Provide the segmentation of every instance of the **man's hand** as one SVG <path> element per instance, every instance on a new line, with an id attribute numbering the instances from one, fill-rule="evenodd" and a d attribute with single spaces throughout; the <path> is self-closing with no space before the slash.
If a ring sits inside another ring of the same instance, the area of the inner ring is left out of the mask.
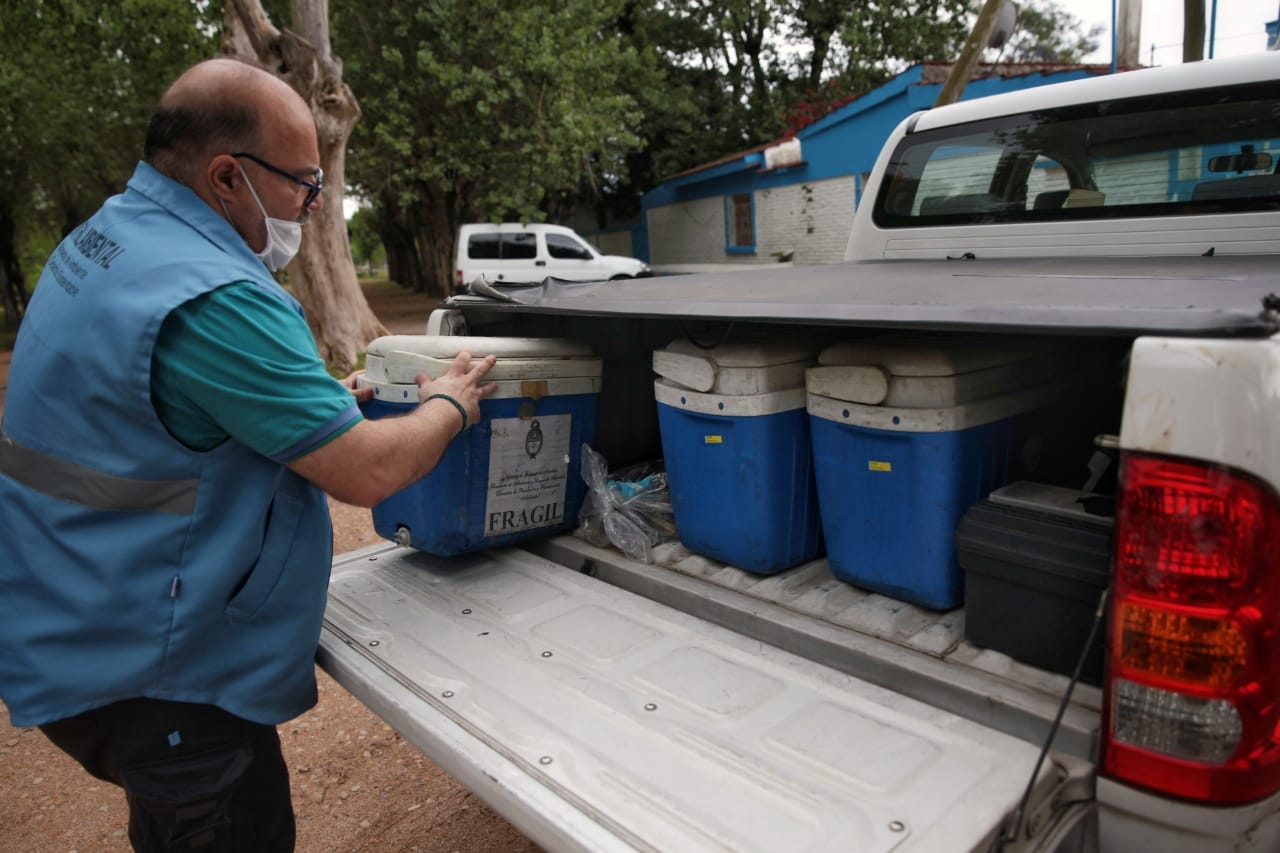
<path id="1" fill-rule="evenodd" d="M 366 372 L 362 369 L 353 372 L 343 379 L 339 380 L 352 394 L 356 399 L 357 402 L 365 402 L 373 398 L 375 390 L 371 387 L 361 388 L 357 388 L 357 378 Z"/>
<path id="2" fill-rule="evenodd" d="M 496 357 L 490 354 L 476 361 L 470 352 L 464 350 L 458 354 L 448 370 L 438 378 L 433 379 L 423 372 L 415 376 L 419 401 L 424 404 L 430 401 L 433 395 L 444 395 L 450 399 L 435 398 L 443 405 L 454 401 L 466 412 L 464 422 L 468 426 L 478 422 L 480 418 L 479 400 L 495 393 L 498 387 L 495 382 L 480 383 L 496 363 Z"/>
<path id="3" fill-rule="evenodd" d="M 342 502 L 369 507 L 422 478 L 434 468 L 459 430 L 480 420 L 479 400 L 496 392 L 497 383 L 481 381 L 497 361 L 493 354 L 475 361 L 469 352 L 461 352 L 443 376 L 433 380 L 421 373 L 417 377 L 420 405 L 403 416 L 361 420 L 334 440 L 288 464 L 291 469 Z M 372 389 L 355 390 L 356 372 L 342 381 L 358 399 L 367 399 Z"/>

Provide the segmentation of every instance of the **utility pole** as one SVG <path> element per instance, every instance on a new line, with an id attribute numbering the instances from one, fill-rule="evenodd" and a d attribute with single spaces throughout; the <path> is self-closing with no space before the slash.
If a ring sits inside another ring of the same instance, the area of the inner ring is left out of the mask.
<path id="1" fill-rule="evenodd" d="M 1205 0 L 1184 0 L 1183 63 L 1204 60 L 1205 23 Z"/>
<path id="2" fill-rule="evenodd" d="M 953 103 L 960 98 L 982 51 L 988 44 L 1002 6 L 1007 0 L 986 0 L 977 17 L 974 27 L 962 48 L 960 54 L 934 103 L 935 107 Z"/>
<path id="3" fill-rule="evenodd" d="M 1119 9 L 1117 31 L 1116 66 L 1124 68 L 1131 68 L 1139 65 L 1140 47 L 1141 14 L 1142 6 L 1141 0 L 1119 0 Z"/>

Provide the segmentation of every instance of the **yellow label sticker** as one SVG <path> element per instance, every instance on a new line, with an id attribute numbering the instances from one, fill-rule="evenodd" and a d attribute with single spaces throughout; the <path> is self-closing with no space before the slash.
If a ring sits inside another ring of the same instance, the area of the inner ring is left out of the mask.
<path id="1" fill-rule="evenodd" d="M 721 435 L 704 435 L 704 444 L 723 444 L 723 439 Z"/>
<path id="2" fill-rule="evenodd" d="M 868 468 L 870 471 L 887 472 L 892 472 L 892 463 L 884 461 L 868 460 Z"/>

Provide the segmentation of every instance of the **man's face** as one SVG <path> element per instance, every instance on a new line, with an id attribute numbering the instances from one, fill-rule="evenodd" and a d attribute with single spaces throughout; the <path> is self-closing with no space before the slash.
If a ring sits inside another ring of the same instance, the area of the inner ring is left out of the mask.
<path id="1" fill-rule="evenodd" d="M 265 128 L 263 150 L 244 152 L 236 158 L 241 170 L 251 184 L 266 215 L 272 218 L 306 223 L 312 210 L 323 207 L 323 192 L 313 192 L 311 187 L 320 184 L 320 163 L 314 128 L 310 114 L 299 111 L 273 122 Z M 237 216 L 237 227 L 254 251 L 262 251 L 267 243 L 266 225 L 259 210 L 257 216 Z M 243 210 L 256 211 L 257 205 L 246 185 L 241 200 Z"/>
<path id="2" fill-rule="evenodd" d="M 275 216 L 267 211 L 276 218 L 305 222 L 311 210 L 322 206 L 323 172 L 317 167 L 288 168 L 279 166 L 256 155 L 246 152 L 233 155 L 252 165 L 262 174 L 250 178 L 260 201 L 267 206 L 263 190 L 259 188 L 265 174 L 268 184 L 272 180 L 285 182 L 274 185 L 292 191 L 283 194 L 266 190 L 272 197 L 273 202 L 279 201 L 288 211 L 301 210 L 299 215 Z"/>

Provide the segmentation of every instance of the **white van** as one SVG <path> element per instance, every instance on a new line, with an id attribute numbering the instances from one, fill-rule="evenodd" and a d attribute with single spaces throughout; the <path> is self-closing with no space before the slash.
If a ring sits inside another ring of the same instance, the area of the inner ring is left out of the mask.
<path id="1" fill-rule="evenodd" d="M 601 254 L 570 228 L 553 224 L 480 223 L 461 225 L 455 251 L 455 290 L 483 275 L 489 282 L 535 283 L 549 277 L 573 281 L 588 281 L 630 278 L 649 274 L 650 268 L 643 262 L 633 258 Z"/>

